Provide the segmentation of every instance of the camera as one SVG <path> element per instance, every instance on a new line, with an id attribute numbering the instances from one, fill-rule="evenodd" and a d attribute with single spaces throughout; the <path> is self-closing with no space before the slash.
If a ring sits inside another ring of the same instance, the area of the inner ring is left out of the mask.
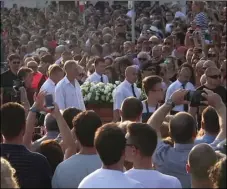
<path id="1" fill-rule="evenodd" d="M 207 93 L 203 90 L 191 91 L 192 90 L 188 91 L 184 98 L 187 102 L 188 101 L 194 105 L 197 106 L 203 105 L 202 101 L 206 101 L 205 97 L 202 96 L 202 93 Z"/>
<path id="2" fill-rule="evenodd" d="M 16 91 L 20 91 L 19 90 L 20 87 L 24 87 L 24 82 L 18 79 L 17 80 L 13 80 L 13 87 Z"/>

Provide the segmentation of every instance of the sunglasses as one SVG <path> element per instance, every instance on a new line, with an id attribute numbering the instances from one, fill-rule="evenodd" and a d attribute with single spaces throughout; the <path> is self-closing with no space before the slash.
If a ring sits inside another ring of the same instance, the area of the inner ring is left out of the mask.
<path id="1" fill-rule="evenodd" d="M 208 58 L 215 57 L 216 57 L 216 54 L 210 53 L 208 54 Z"/>
<path id="2" fill-rule="evenodd" d="M 139 61 L 146 61 L 148 59 L 144 58 L 138 58 Z"/>
<path id="3" fill-rule="evenodd" d="M 171 45 L 171 43 L 169 42 L 165 42 L 164 45 Z"/>
<path id="4" fill-rule="evenodd" d="M 19 61 L 15 62 L 17 61 L 11 63 L 14 64 L 20 64 L 20 62 Z"/>
<path id="5" fill-rule="evenodd" d="M 221 79 L 221 75 L 214 75 L 210 76 L 207 76 L 213 79 Z"/>

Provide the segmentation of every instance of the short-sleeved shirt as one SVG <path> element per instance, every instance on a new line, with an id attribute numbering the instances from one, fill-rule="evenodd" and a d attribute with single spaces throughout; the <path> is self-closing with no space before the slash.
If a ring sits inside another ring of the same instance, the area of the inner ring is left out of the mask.
<path id="1" fill-rule="evenodd" d="M 176 143 L 173 147 L 168 144 L 165 143 L 159 139 L 157 147 L 154 154 L 152 158 L 154 164 L 157 170 L 164 174 L 170 175 L 175 177 L 178 178 L 181 183 L 183 189 L 184 188 L 190 188 L 191 186 L 191 179 L 190 175 L 186 171 L 186 166 L 188 158 L 188 155 L 192 148 L 193 148 L 194 144 L 180 144 Z"/>
<path id="2" fill-rule="evenodd" d="M 8 160 L 12 166 L 16 171 L 16 176 L 18 179 L 19 184 L 20 188 L 51 188 L 51 179 L 52 175 L 50 166 L 46 158 L 42 155 L 41 154 L 29 151 L 26 147 L 22 145 L 6 144 L 2 144 L 0 145 L 1 151 L 1 156 Z"/>

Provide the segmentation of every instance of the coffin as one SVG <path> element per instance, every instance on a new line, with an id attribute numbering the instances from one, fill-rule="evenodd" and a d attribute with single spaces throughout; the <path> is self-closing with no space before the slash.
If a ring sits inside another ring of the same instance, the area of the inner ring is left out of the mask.
<path id="1" fill-rule="evenodd" d="M 105 122 L 106 123 L 112 122 L 113 118 L 113 104 L 86 104 L 86 109 L 89 110 L 94 110 L 100 117 L 104 125 Z"/>

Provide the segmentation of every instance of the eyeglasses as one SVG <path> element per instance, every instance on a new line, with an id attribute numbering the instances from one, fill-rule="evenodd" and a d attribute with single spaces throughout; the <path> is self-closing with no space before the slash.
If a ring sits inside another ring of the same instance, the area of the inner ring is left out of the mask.
<path id="1" fill-rule="evenodd" d="M 12 64 L 20 64 L 20 62 L 18 61 L 14 61 L 16 62 L 12 62 Z"/>
<path id="2" fill-rule="evenodd" d="M 216 57 L 216 54 L 210 53 L 208 54 L 208 58 Z"/>
<path id="3" fill-rule="evenodd" d="M 148 59 L 146 58 L 138 58 L 139 61 L 146 61 Z"/>
<path id="4" fill-rule="evenodd" d="M 221 79 L 221 75 L 214 75 L 210 76 L 207 76 L 213 79 Z"/>

